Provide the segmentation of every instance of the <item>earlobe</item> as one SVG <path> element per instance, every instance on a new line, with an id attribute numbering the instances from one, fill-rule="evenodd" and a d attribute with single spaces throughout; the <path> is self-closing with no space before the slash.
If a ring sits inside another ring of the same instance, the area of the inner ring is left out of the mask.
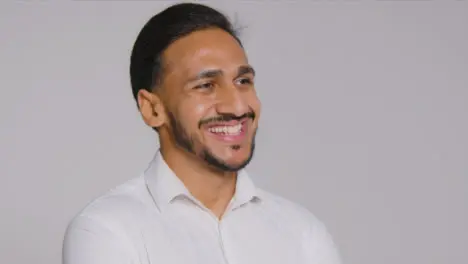
<path id="1" fill-rule="evenodd" d="M 140 112 L 145 123 L 150 127 L 157 128 L 163 125 L 165 121 L 165 116 L 164 107 L 161 100 L 159 96 L 146 90 L 142 89 L 138 93 L 137 99 L 139 107 Z"/>

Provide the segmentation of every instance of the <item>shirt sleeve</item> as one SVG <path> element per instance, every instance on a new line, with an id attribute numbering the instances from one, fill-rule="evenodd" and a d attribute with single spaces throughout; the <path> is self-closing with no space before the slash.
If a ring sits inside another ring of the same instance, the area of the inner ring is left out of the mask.
<path id="1" fill-rule="evenodd" d="M 305 236 L 305 241 L 304 243 L 306 255 L 307 253 L 308 264 L 342 264 L 341 256 L 340 255 L 338 249 L 326 227 L 324 224 L 316 219 L 314 220 Z"/>
<path id="2" fill-rule="evenodd" d="M 62 251 L 62 264 L 133 264 L 129 257 L 128 248 L 125 248 L 123 241 L 118 235 L 103 224 L 98 221 L 92 219 L 85 216 L 79 216 L 72 221 L 65 232 Z"/>

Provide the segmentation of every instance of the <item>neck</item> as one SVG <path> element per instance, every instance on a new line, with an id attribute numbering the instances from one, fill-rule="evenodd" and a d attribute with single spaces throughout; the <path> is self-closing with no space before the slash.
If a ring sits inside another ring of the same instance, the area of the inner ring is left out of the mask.
<path id="1" fill-rule="evenodd" d="M 200 159 L 187 152 L 177 148 L 171 147 L 163 147 L 161 143 L 161 153 L 165 161 L 171 169 L 184 184 L 191 194 L 207 208 L 213 212 L 218 218 L 220 218 L 229 204 L 235 192 L 237 173 L 235 172 L 226 172 L 217 170 L 210 167 L 204 162 L 201 162 Z"/>

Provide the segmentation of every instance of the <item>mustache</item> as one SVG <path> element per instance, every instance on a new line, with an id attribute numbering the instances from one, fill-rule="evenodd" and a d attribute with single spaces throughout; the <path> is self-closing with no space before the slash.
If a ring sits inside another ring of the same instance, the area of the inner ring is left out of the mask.
<path id="1" fill-rule="evenodd" d="M 199 128 L 201 128 L 201 126 L 214 122 L 226 122 L 234 120 L 239 121 L 246 118 L 251 118 L 253 121 L 256 117 L 256 114 L 252 111 L 249 112 L 244 114 L 240 116 L 237 116 L 233 114 L 224 114 L 214 117 L 205 119 L 199 122 Z"/>

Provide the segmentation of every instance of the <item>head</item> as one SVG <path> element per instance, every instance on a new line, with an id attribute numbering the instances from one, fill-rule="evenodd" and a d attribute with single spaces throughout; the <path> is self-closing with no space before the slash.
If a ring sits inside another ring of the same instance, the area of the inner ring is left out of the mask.
<path id="1" fill-rule="evenodd" d="M 139 34 L 133 48 L 131 59 L 130 71 L 133 93 L 145 123 L 158 132 L 161 148 L 171 149 L 180 154 L 199 161 L 213 169 L 224 171 L 238 171 L 249 163 L 254 153 L 255 139 L 260 111 L 260 102 L 257 97 L 254 85 L 255 71 L 249 63 L 241 42 L 228 19 L 218 11 L 200 4 L 186 3 L 174 5 L 155 15 L 148 21 Z"/>

